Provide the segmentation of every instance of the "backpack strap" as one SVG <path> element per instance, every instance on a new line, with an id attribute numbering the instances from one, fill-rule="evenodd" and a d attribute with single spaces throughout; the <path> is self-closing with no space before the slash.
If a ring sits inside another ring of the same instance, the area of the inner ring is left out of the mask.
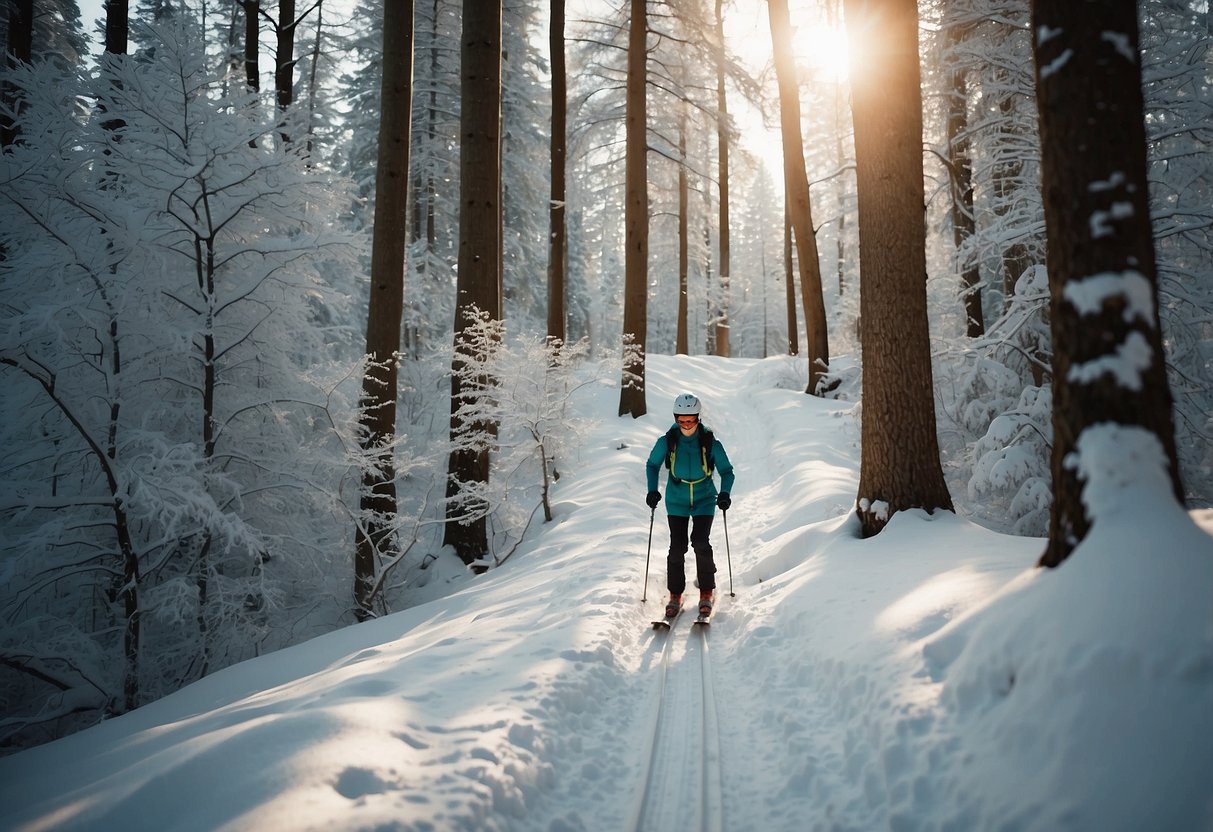
<path id="1" fill-rule="evenodd" d="M 699 434 L 702 457 L 705 473 L 709 475 L 714 471 L 714 451 L 715 437 L 713 432 L 709 430 L 701 424 Z"/>
<path id="2" fill-rule="evenodd" d="M 701 424 L 698 435 L 701 454 L 701 465 L 705 476 L 697 480 L 684 482 L 698 483 L 711 476 L 714 469 L 714 456 L 713 452 L 715 441 L 714 434 Z M 666 432 L 667 453 L 665 461 L 665 466 L 669 472 L 670 479 L 676 483 L 685 481 L 679 479 L 674 473 L 674 465 L 680 430 L 675 426 Z"/>

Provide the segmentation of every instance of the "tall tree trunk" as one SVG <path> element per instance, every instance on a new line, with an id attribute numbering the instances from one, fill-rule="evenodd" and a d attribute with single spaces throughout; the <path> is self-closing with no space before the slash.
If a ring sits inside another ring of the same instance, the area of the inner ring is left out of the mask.
<path id="1" fill-rule="evenodd" d="M 106 17 L 105 22 L 105 52 L 109 55 L 126 55 L 128 48 L 129 26 L 129 7 L 128 0 L 105 0 Z M 122 119 L 103 118 L 101 124 L 106 130 L 117 131 L 123 127 L 125 123 Z M 121 83 L 110 74 L 108 83 L 116 86 Z"/>
<path id="2" fill-rule="evenodd" d="M 647 338 L 648 279 L 647 275 L 648 239 L 646 58 L 647 26 L 646 0 L 630 0 L 631 17 L 629 32 L 626 90 L 625 233 L 625 273 L 623 334 L 638 350 L 625 353 L 625 362 L 618 415 L 644 416 L 647 411 L 645 392 L 645 353 Z"/>
<path id="3" fill-rule="evenodd" d="M 861 432 L 861 468 L 857 507 L 864 537 L 879 533 L 895 512 L 910 508 L 953 509 L 943 476 L 937 441 L 927 311 L 921 103 L 916 0 L 847 0 L 845 7 L 849 36 L 870 58 L 861 66 L 852 65 L 861 275 L 860 288 L 864 409 Z"/>
<path id="4" fill-rule="evenodd" d="M 1136 2 L 1126 0 L 1034 0 L 1032 11 L 1036 65 L 1053 352 L 1053 437 L 1052 454 L 1053 500 L 1048 544 L 1040 565 L 1055 566 L 1064 561 L 1089 533 L 1093 521 L 1083 500 L 1084 472 L 1075 462 L 1086 430 L 1108 424 L 1133 427 L 1158 439 L 1174 498 L 1182 503 L 1183 493 L 1178 468 L 1158 306 L 1157 272 L 1150 216 Z"/>
<path id="5" fill-rule="evenodd" d="M 502 53 L 502 0 L 485 0 L 464 5 L 461 62 L 460 241 L 459 245 L 451 408 L 451 440 L 467 431 L 492 432 L 495 426 L 481 422 L 466 424 L 457 413 L 465 390 L 459 372 L 466 362 L 460 344 L 468 323 L 467 314 L 474 308 L 498 321 L 502 316 L 501 163 L 500 152 Z M 488 447 L 471 450 L 455 450 L 450 453 L 447 490 L 448 506 L 443 543 L 451 545 L 466 564 L 471 565 L 488 551 L 486 507 L 455 499 L 461 492 L 460 483 L 488 483 L 490 461 Z"/>
<path id="6" fill-rule="evenodd" d="M 260 0 L 242 0 L 241 4 L 244 10 L 245 19 L 244 61 L 246 81 L 250 89 L 254 91 L 260 91 L 259 46 L 259 28 Z"/>
<path id="7" fill-rule="evenodd" d="M 795 356 L 799 354 L 799 343 L 798 320 L 796 309 L 794 257 L 793 244 L 793 233 L 788 205 L 790 201 L 787 195 L 786 180 L 785 176 L 784 235 L 784 268 L 788 337 L 788 355 Z"/>
<path id="8" fill-rule="evenodd" d="M 689 351 L 688 317 L 689 311 L 688 285 L 689 279 L 689 187 L 686 160 L 686 112 L 685 107 L 680 112 L 679 131 L 678 205 L 679 292 L 676 331 L 676 354 L 687 355 Z"/>
<path id="9" fill-rule="evenodd" d="M 725 48 L 722 0 L 716 0 L 715 8 L 717 49 L 716 59 L 719 214 L 719 275 L 721 295 L 716 330 L 716 356 L 730 356 L 729 320 L 730 276 L 729 161 L 729 124 L 725 80 Z"/>
<path id="10" fill-rule="evenodd" d="M 125 509 L 125 501 L 116 498 L 114 504 L 115 526 L 122 562 L 122 585 L 118 596 L 122 598 L 125 619 L 123 629 L 124 658 L 123 707 L 128 712 L 140 705 L 141 687 L 142 611 L 140 604 L 140 567 Z M 110 55 L 126 55 L 128 50 L 129 28 L 129 0 L 105 0 L 105 52 Z M 110 331 L 113 346 L 115 375 L 121 369 L 117 337 L 117 318 L 111 318 Z M 105 129 L 115 131 L 123 127 L 125 123 L 122 119 L 106 118 L 101 123 Z M 111 431 L 116 431 L 120 404 L 111 404 Z M 115 493 L 115 481 L 110 477 L 111 493 Z M 109 83 L 117 85 L 118 80 L 110 75 Z M 111 443 L 111 455 L 116 447 Z M 115 377 L 115 388 L 120 388 Z"/>
<path id="11" fill-rule="evenodd" d="M 791 42 L 791 30 L 787 0 L 768 0 L 768 11 L 779 90 L 785 185 L 789 215 L 795 244 L 805 317 L 809 378 L 806 393 L 819 395 L 823 377 L 828 373 L 829 361 L 828 336 L 819 256 L 812 219 L 809 190 L 800 125 L 800 101 Z"/>
<path id="12" fill-rule="evenodd" d="M 275 84 L 277 103 L 280 111 L 284 113 L 292 106 L 294 96 L 295 36 L 297 27 L 296 14 L 296 0 L 279 0 L 279 18 L 276 28 L 277 47 L 275 57 Z M 291 141 L 289 136 L 284 129 L 280 136 L 285 143 Z"/>
<path id="13" fill-rule="evenodd" d="M 564 36 L 565 18 L 565 0 L 552 0 L 549 39 L 549 47 L 552 76 L 552 127 L 551 140 L 550 241 L 548 271 L 548 338 L 562 343 L 566 342 L 566 249 L 567 83 Z"/>
<path id="14" fill-rule="evenodd" d="M 370 289 L 366 344 L 368 363 L 362 386 L 361 447 L 374 461 L 363 472 L 360 508 L 366 521 L 355 534 L 354 581 L 355 610 L 360 620 L 374 615 L 379 554 L 390 547 L 397 506 L 394 459 L 397 415 L 398 379 L 397 353 L 399 349 L 404 297 L 405 240 L 413 70 L 413 2 L 385 2 L 384 6 L 383 35 L 383 64 Z"/>
<path id="15" fill-rule="evenodd" d="M 971 159 L 969 153 L 966 70 L 961 66 L 954 53 L 956 47 L 961 43 L 966 31 L 965 27 L 953 23 L 946 33 L 950 56 L 948 114 L 946 126 L 948 161 L 951 189 L 951 217 L 958 269 L 961 275 L 961 291 L 966 314 L 966 333 L 969 338 L 979 338 L 985 331 L 981 284 L 977 258 L 964 248 L 967 241 L 973 237 L 975 230 Z"/>
<path id="16" fill-rule="evenodd" d="M 295 33 L 297 28 L 295 0 L 279 0 L 279 20 L 276 28 L 277 44 L 275 59 L 275 83 L 278 105 L 281 110 L 287 110 L 293 102 L 293 74 L 295 63 L 294 55 L 295 47 Z"/>
<path id="17" fill-rule="evenodd" d="M 200 234 L 195 241 L 199 295 L 206 301 L 201 305 L 204 310 L 201 328 L 203 335 L 200 362 L 202 368 L 201 391 L 202 404 L 201 421 L 201 436 L 204 459 L 209 470 L 214 464 L 219 423 L 217 412 L 218 377 L 216 332 L 218 325 L 216 310 L 222 306 L 218 296 L 215 234 L 213 229 L 204 237 Z M 211 533 L 203 533 L 192 567 L 197 591 L 198 606 L 196 620 L 202 647 L 200 675 L 208 674 L 212 656 L 211 637 L 206 615 L 209 602 Z"/>
<path id="18" fill-rule="evenodd" d="M 8 34 L 5 64 L 10 71 L 23 63 L 29 64 L 32 60 L 33 0 L 10 0 L 8 16 Z M 2 86 L 3 108 L 5 112 L 0 123 L 0 147 L 7 147 L 15 141 L 19 131 L 18 125 L 7 113 L 19 113 L 16 88 L 6 80 Z"/>
<path id="19" fill-rule="evenodd" d="M 105 49 L 106 53 L 125 55 L 128 50 L 129 26 L 129 0 L 105 0 L 106 21 L 105 26 Z"/>

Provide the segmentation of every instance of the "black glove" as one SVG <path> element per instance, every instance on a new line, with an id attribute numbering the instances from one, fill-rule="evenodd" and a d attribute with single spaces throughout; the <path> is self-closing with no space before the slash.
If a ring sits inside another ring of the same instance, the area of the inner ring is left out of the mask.
<path id="1" fill-rule="evenodd" d="M 719 508 L 727 511 L 731 505 L 731 498 L 729 492 L 722 492 L 717 495 L 716 503 Z"/>
<path id="2" fill-rule="evenodd" d="M 655 491 L 649 491 L 646 496 L 646 503 L 651 509 L 655 509 L 662 498 L 659 491 L 653 490 Z"/>

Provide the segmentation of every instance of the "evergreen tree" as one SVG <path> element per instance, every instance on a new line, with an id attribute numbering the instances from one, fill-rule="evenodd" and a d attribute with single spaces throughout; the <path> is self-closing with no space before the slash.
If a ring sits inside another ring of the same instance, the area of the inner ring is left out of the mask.
<path id="1" fill-rule="evenodd" d="M 861 68 L 856 61 L 852 68 L 859 215 L 863 368 L 863 404 L 861 469 L 857 507 L 864 537 L 879 533 L 895 512 L 910 508 L 953 510 L 943 476 L 936 430 L 926 299 L 925 224 L 923 206 L 922 119 L 916 7 L 914 0 L 847 0 L 847 26 L 853 42 L 869 56 Z"/>
<path id="2" fill-rule="evenodd" d="M 468 424 L 462 410 L 467 395 L 474 395 L 480 384 L 465 393 L 465 377 L 460 366 L 485 358 L 475 351 L 491 348 L 464 335 L 472 317 L 483 312 L 494 320 L 502 319 L 501 168 L 502 8 L 500 0 L 465 6 L 462 37 L 460 237 L 454 348 L 451 389 L 451 447 L 446 494 L 447 506 L 444 539 L 469 566 L 488 553 L 487 506 L 479 492 L 489 480 L 489 445 L 497 426 L 482 419 Z M 470 444 L 468 434 L 477 437 Z"/>
<path id="3" fill-rule="evenodd" d="M 1175 499 L 1182 501 L 1158 305 L 1157 277 L 1150 219 L 1136 3 L 1131 0 L 1065 2 L 1033 0 L 1032 18 L 1035 40 L 1053 348 L 1053 506 L 1047 547 L 1040 564 L 1057 567 L 1085 539 L 1092 522 L 1083 501 L 1083 489 L 1095 484 L 1113 462 L 1103 457 L 1112 452 L 1135 464 L 1161 468 L 1167 473 Z M 1095 437 L 1116 428 L 1117 447 L 1099 450 Z"/>

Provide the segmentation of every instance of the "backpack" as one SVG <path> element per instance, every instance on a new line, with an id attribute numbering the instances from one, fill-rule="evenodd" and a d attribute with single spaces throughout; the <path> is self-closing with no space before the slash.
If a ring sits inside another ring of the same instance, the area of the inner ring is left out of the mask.
<path id="1" fill-rule="evenodd" d="M 700 422 L 698 434 L 703 470 L 705 479 L 711 476 L 714 469 L 714 452 L 715 435 Z M 665 461 L 665 466 L 669 472 L 670 479 L 675 482 L 681 482 L 673 473 L 673 462 L 680 434 L 679 428 L 675 425 L 666 433 L 667 453 Z"/>

